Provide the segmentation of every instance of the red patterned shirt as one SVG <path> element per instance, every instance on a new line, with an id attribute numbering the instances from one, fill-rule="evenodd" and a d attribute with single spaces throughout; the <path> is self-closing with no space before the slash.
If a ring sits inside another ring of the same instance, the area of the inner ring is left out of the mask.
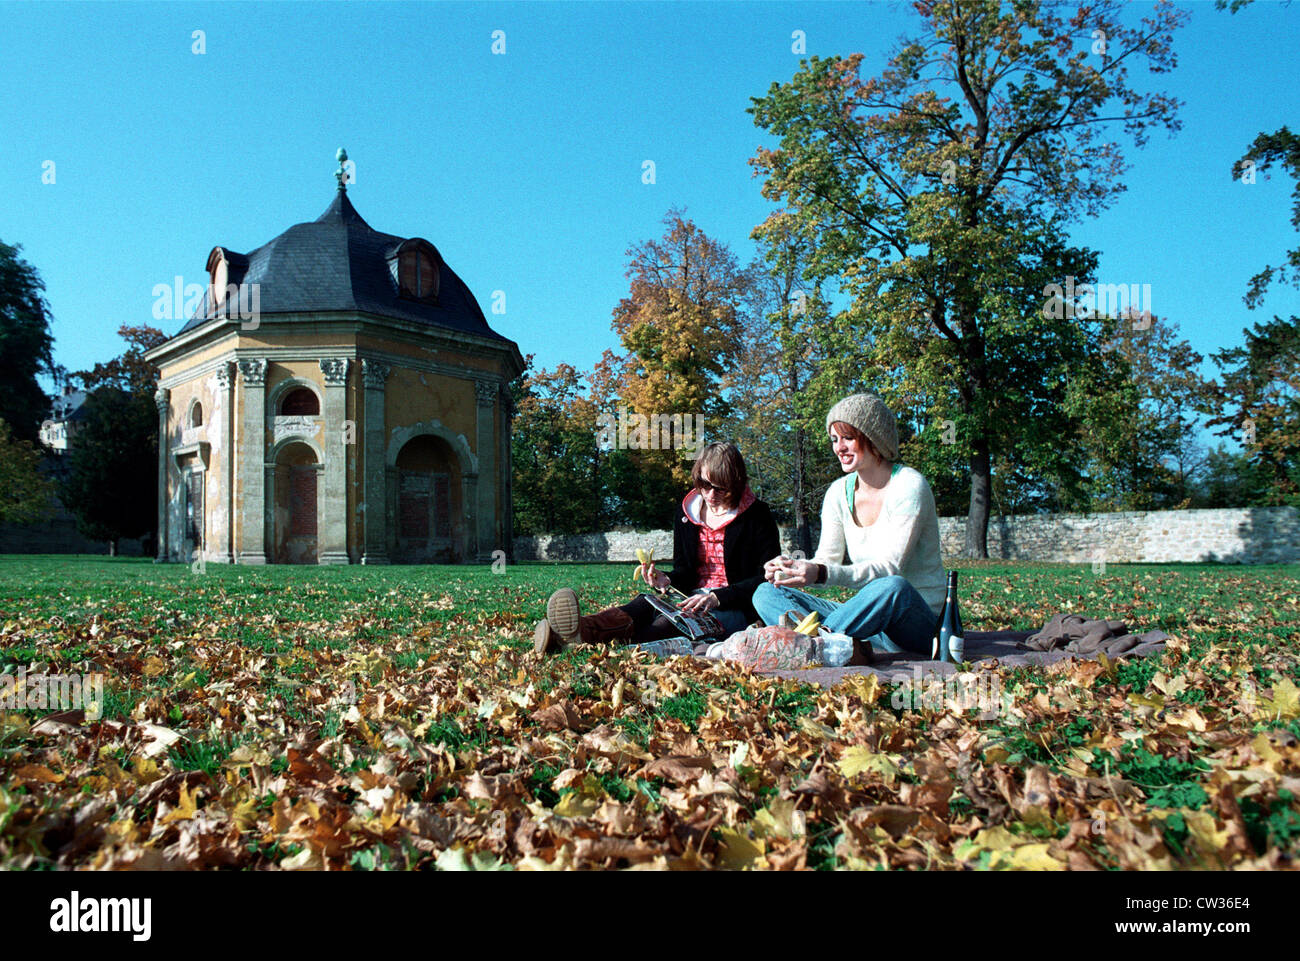
<path id="1" fill-rule="evenodd" d="M 699 588 L 712 589 L 728 585 L 725 568 L 723 545 L 725 534 L 725 527 L 714 530 L 706 526 L 699 526 Z"/>
<path id="2" fill-rule="evenodd" d="M 700 521 L 701 498 L 697 491 L 690 492 L 682 503 L 686 518 L 697 525 L 699 533 L 698 576 L 697 588 L 710 590 L 729 585 L 725 569 L 724 542 L 726 527 L 757 499 L 747 487 L 735 511 L 718 529 L 712 529 Z"/>

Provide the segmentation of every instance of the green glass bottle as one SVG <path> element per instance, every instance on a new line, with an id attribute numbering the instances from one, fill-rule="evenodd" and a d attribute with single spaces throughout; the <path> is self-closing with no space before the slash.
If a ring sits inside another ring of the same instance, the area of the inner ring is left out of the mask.
<path id="1" fill-rule="evenodd" d="M 956 664 L 961 664 L 965 659 L 963 628 L 961 622 L 957 594 L 957 571 L 949 571 L 946 596 L 939 626 L 938 637 L 939 659 Z"/>

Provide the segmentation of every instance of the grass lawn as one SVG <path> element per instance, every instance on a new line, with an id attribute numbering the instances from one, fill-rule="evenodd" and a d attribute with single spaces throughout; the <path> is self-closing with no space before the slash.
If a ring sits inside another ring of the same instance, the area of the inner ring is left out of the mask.
<path id="1" fill-rule="evenodd" d="M 103 717 L 59 716 L 52 706 L 0 704 L 0 869 L 143 866 L 312 869 L 731 868 L 1119 869 L 1292 866 L 1300 844 L 1300 566 L 1112 565 L 1096 574 L 1089 565 L 963 564 L 962 615 L 968 628 L 1037 627 L 1059 609 L 1122 618 L 1138 631 L 1159 627 L 1174 636 L 1163 658 L 1109 663 L 1069 661 L 1046 670 L 993 669 L 1003 706 L 991 719 L 953 705 L 896 706 L 896 692 L 874 679 L 854 678 L 828 691 L 727 666 L 586 647 L 541 660 L 531 650 L 531 630 L 553 588 L 572 585 L 590 610 L 632 597 L 631 565 L 514 565 L 506 567 L 249 567 L 156 565 L 146 559 L 0 556 L 0 671 L 36 690 L 39 674 L 102 675 Z"/>

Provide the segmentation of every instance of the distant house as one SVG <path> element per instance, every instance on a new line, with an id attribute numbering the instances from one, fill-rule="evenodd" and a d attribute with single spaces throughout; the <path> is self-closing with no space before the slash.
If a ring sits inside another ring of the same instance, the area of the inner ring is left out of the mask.
<path id="1" fill-rule="evenodd" d="M 40 442 L 49 450 L 63 455 L 69 450 L 69 443 L 84 416 L 83 406 L 88 393 L 65 385 L 61 394 L 55 398 L 51 406 L 50 416 L 42 423 L 39 434 Z"/>
<path id="2" fill-rule="evenodd" d="M 351 204 L 342 175 L 333 201 L 317 220 L 296 225 L 246 255 L 217 245 L 207 257 L 208 287 L 201 306 L 174 337 L 145 354 L 159 369 L 158 560 L 248 563 L 301 563 L 480 562 L 511 546 L 509 382 L 523 371 L 518 345 L 492 330 L 472 293 L 427 239 L 389 235 L 372 229 Z"/>

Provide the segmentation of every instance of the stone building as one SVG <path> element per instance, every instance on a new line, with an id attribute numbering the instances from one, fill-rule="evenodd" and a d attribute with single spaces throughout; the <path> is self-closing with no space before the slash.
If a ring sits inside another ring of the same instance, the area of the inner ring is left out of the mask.
<path id="1" fill-rule="evenodd" d="M 342 171 L 334 200 L 316 221 L 298 224 L 247 255 L 215 246 L 207 260 L 208 285 L 200 307 L 177 334 L 145 355 L 159 367 L 158 560 L 254 564 L 299 563 L 481 562 L 512 549 L 510 482 L 510 400 L 506 385 L 524 369 L 518 346 L 491 329 L 473 295 L 429 241 L 376 232 L 354 210 Z"/>

